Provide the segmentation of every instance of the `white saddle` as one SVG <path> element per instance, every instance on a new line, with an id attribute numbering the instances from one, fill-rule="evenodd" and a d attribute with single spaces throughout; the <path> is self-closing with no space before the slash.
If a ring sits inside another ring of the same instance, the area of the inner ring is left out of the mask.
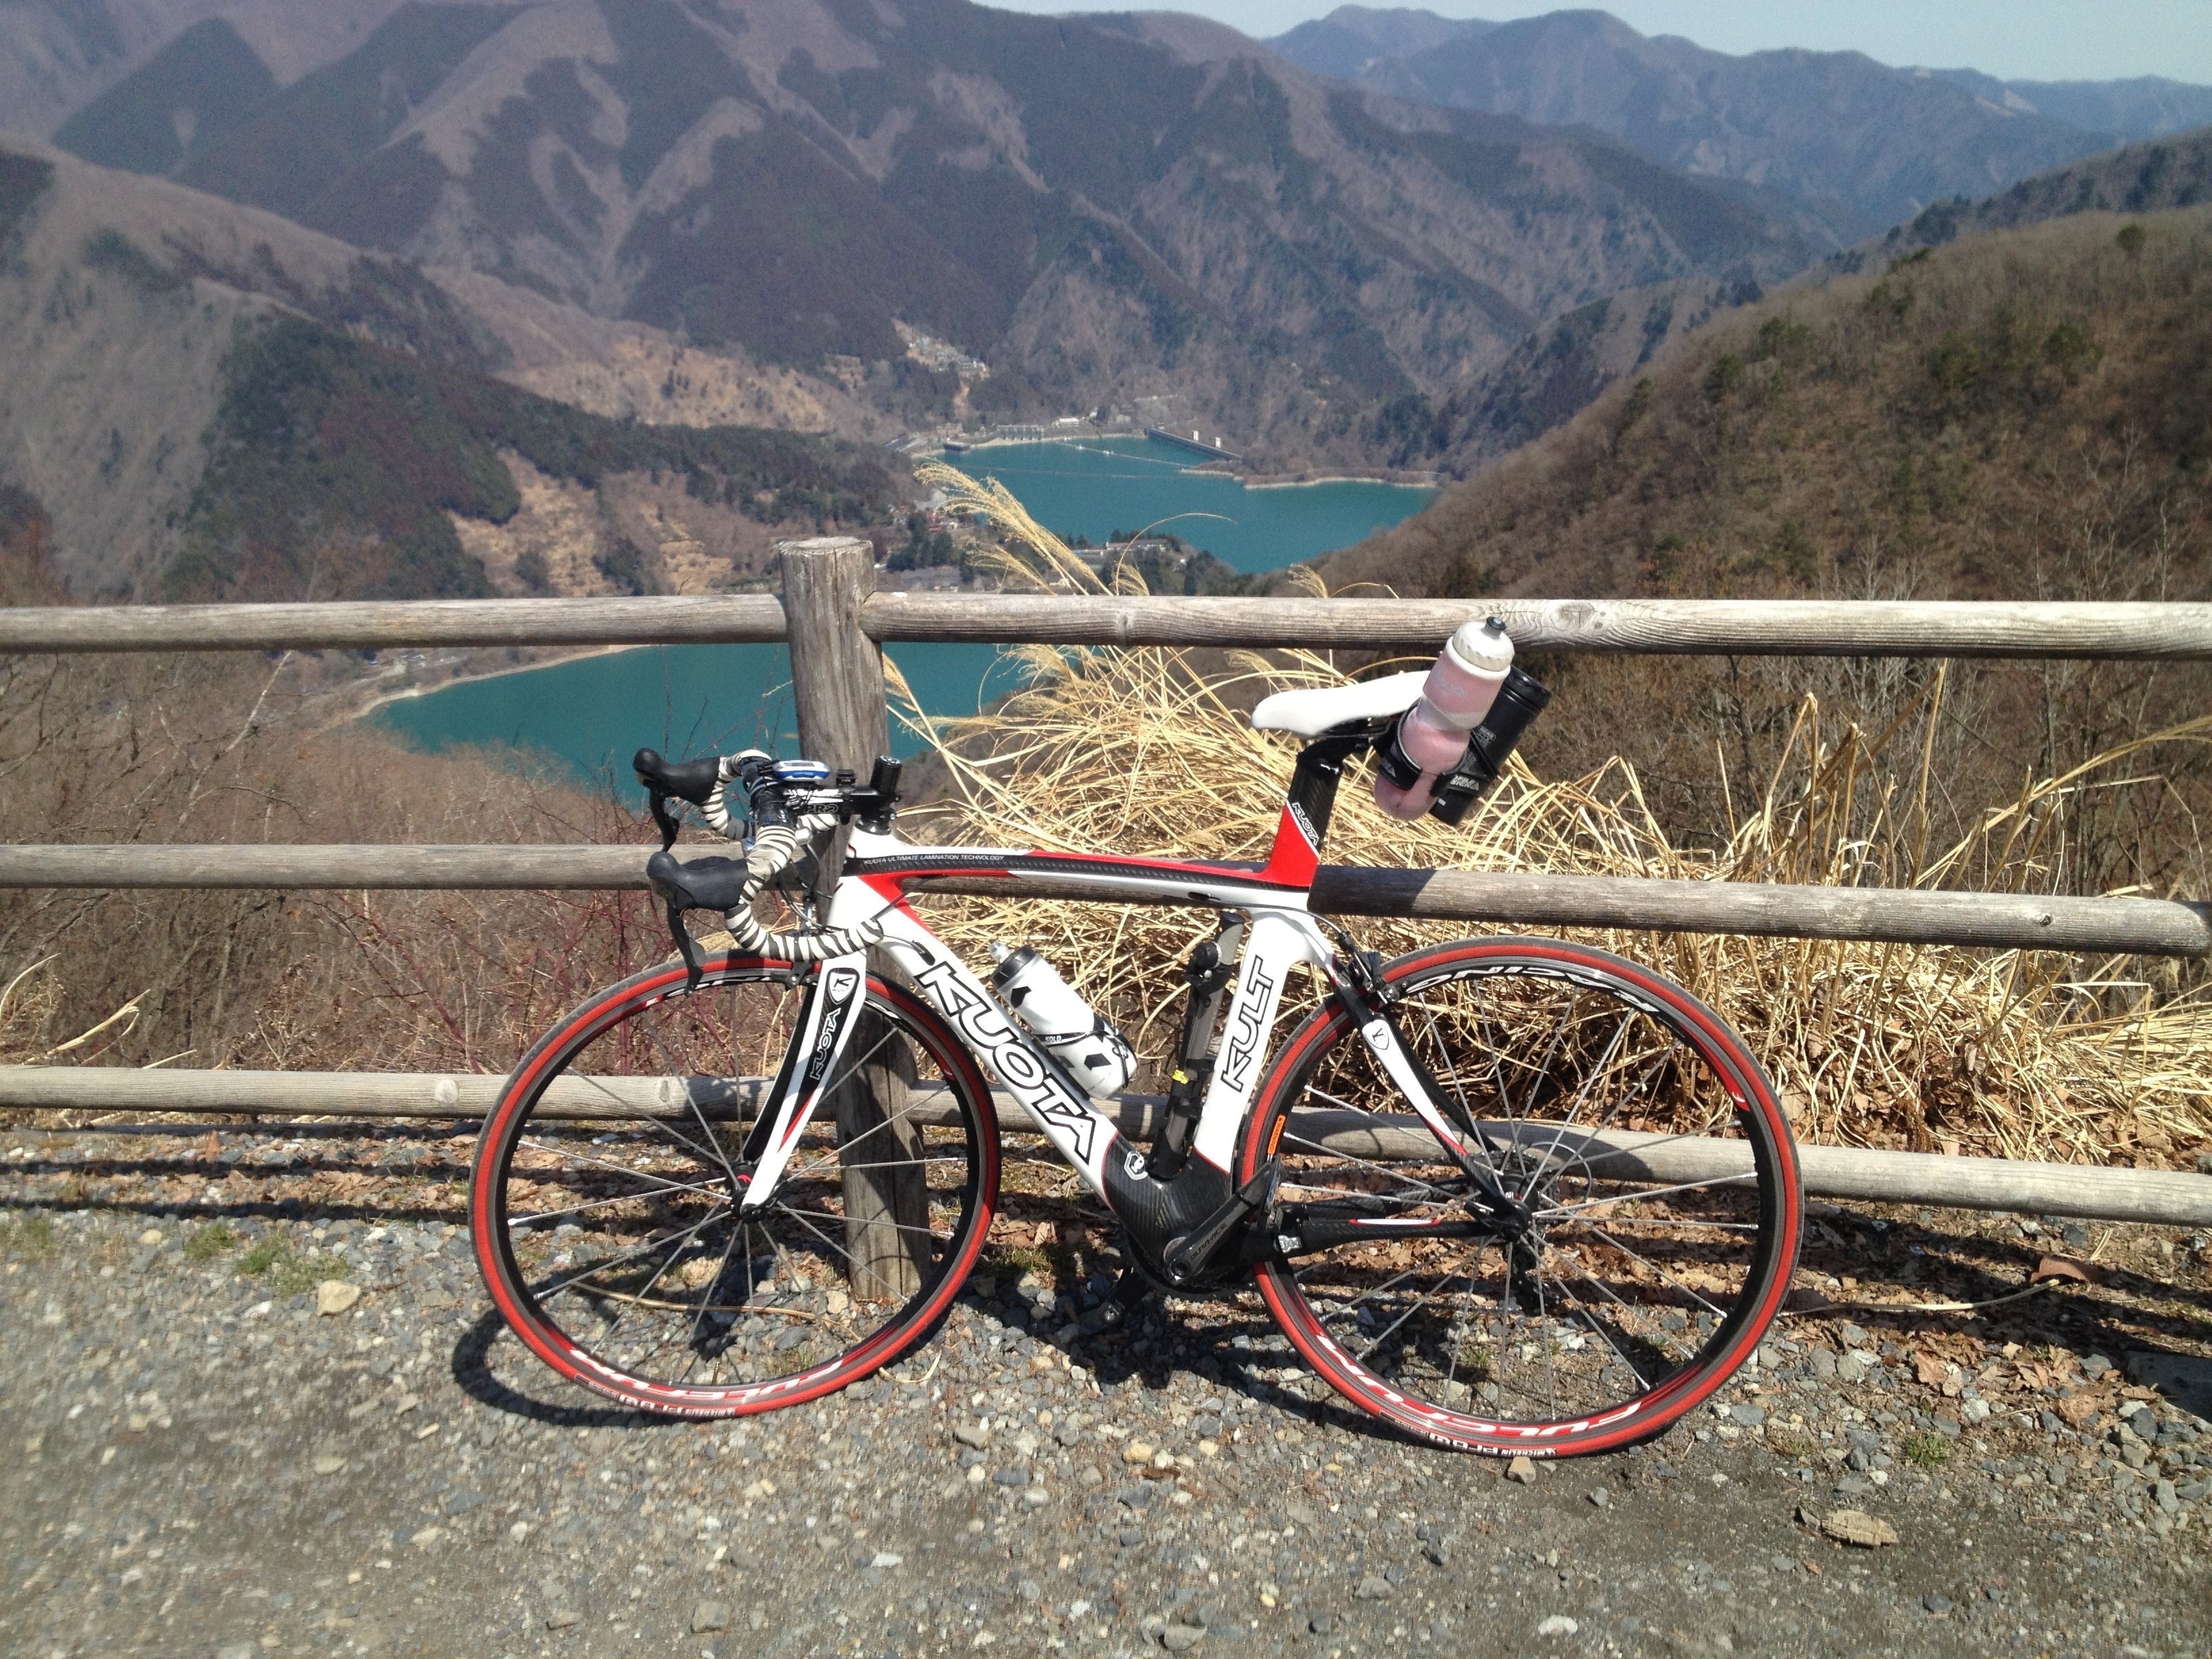
<path id="1" fill-rule="evenodd" d="M 1411 707 L 1421 695 L 1430 671 L 1418 670 L 1343 686 L 1295 690 L 1274 694 L 1263 700 L 1253 711 L 1250 720 L 1256 730 L 1286 732 L 1310 739 L 1341 723 L 1394 716 Z"/>

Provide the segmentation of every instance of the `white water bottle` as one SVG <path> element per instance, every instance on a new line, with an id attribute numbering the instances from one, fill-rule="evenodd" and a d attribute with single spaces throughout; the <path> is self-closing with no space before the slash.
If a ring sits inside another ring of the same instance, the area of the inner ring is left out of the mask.
<path id="1" fill-rule="evenodd" d="M 1456 769 L 1467 753 L 1470 732 L 1483 721 L 1513 665 L 1513 646 L 1502 621 L 1495 617 L 1464 624 L 1449 638 L 1425 683 L 1421 698 L 1403 714 L 1379 754 L 1373 793 L 1377 804 L 1391 817 L 1403 820 L 1418 819 L 1431 805 L 1438 776 Z"/>
<path id="2" fill-rule="evenodd" d="M 990 948 L 995 963 L 992 985 L 1025 1026 L 1089 1094 L 1103 1097 L 1117 1094 L 1133 1076 L 1137 1060 L 1124 1036 L 1068 987 L 1049 963 L 1028 945 L 1013 949 L 994 943 Z"/>

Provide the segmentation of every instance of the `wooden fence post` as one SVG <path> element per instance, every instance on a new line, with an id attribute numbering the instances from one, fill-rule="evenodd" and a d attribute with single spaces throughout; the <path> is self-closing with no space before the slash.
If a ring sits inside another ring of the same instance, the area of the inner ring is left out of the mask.
<path id="1" fill-rule="evenodd" d="M 856 770 L 863 775 L 876 757 L 890 750 L 880 649 L 861 628 L 861 611 L 875 584 L 872 546 L 863 538 L 825 537 L 781 543 L 782 580 L 799 739 L 807 757 Z"/>
<path id="2" fill-rule="evenodd" d="M 915 1060 L 904 1039 L 871 1014 L 855 1030 L 847 1053 L 863 1059 L 852 1078 L 835 1089 L 829 1103 L 838 1127 L 841 1156 L 850 1279 L 858 1296 L 902 1299 L 919 1290 L 928 1255 L 928 1221 L 922 1132 L 906 1110 Z M 780 548 L 799 735 L 805 756 L 866 776 L 875 757 L 890 751 L 880 649 L 861 629 L 861 611 L 874 586 L 873 550 L 866 539 L 818 538 L 784 543 Z M 842 860 L 845 836 L 841 830 L 824 845 L 817 888 L 826 894 Z"/>

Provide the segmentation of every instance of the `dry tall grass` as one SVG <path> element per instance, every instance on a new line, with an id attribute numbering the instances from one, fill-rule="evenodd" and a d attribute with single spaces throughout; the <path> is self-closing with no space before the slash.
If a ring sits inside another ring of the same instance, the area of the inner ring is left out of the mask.
<path id="1" fill-rule="evenodd" d="M 2161 964 L 2083 962 L 2063 954 L 1590 931 L 1583 937 L 1672 972 L 1743 1033 L 1783 1091 L 1802 1135 L 1814 1141 L 2160 1166 L 2212 1139 L 2212 1005 Z M 1718 774 L 1728 834 L 1704 848 L 1681 846 L 1647 806 L 1635 768 L 1617 757 L 1574 779 L 1544 781 L 1522 758 L 1462 828 L 1389 820 L 1371 804 L 1363 773 L 1346 778 L 1325 854 L 1332 862 L 1661 878 L 2064 891 L 2071 876 L 2069 825 L 2098 792 L 2156 787 L 2160 755 L 2212 740 L 2212 719 L 2147 735 L 2057 776 L 2030 780 L 1947 842 L 1935 829 L 1934 741 L 1943 689 L 1940 674 L 1886 730 L 1865 732 L 1804 697 L 1778 762 L 1758 779 Z M 939 729 L 908 701 L 902 716 L 945 744 L 955 787 L 933 829 L 964 842 L 1237 860 L 1265 856 L 1296 750 L 1290 740 L 1253 731 L 1242 711 L 1255 692 L 1345 678 L 1325 653 L 1235 657 L 1230 676 L 1206 675 L 1184 651 L 1038 648 L 1022 651 L 1030 688 L 988 714 Z M 967 900 L 947 903 L 940 921 L 949 938 L 975 947 L 994 937 L 1036 944 L 1155 1058 L 1173 1042 L 1180 985 L 1171 969 L 1211 923 L 1184 909 Z M 925 474 L 963 509 L 987 514 L 1008 549 L 999 574 L 1008 583 L 1097 588 L 1097 580 L 1003 489 L 939 466 Z M 1356 928 L 1365 943 L 1391 952 L 1467 931 L 1463 926 L 1368 920 Z"/>

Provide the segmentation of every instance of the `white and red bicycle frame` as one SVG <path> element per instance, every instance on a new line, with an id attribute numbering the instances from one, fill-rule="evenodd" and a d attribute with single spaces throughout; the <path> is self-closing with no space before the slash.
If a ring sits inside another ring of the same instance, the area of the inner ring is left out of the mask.
<path id="1" fill-rule="evenodd" d="M 1121 1158 L 1120 1186 L 1144 1180 L 1146 1157 L 1054 1062 L 908 904 L 908 887 L 936 878 L 995 878 L 1093 890 L 1099 901 L 1166 896 L 1247 917 L 1231 998 L 1220 1024 L 1220 1045 L 1191 1146 L 1192 1156 L 1227 1177 L 1239 1133 L 1267 1065 L 1268 1042 L 1290 970 L 1313 968 L 1354 1008 L 1367 1010 L 1359 1030 L 1382 1068 L 1450 1154 L 1463 1164 L 1481 1153 L 1445 1115 L 1385 1018 L 1357 993 L 1328 936 L 1307 910 L 1320 839 L 1308 813 L 1295 801 L 1283 811 L 1268 863 L 1261 868 L 1073 854 L 908 845 L 893 835 L 855 830 L 824 921 L 830 929 L 878 923 L 886 949 L 1028 1117 L 1110 1208 L 1109 1164 Z M 740 1209 L 758 1210 L 773 1200 L 787 1162 L 817 1108 L 854 1030 L 866 994 L 866 954 L 858 951 L 818 963 L 799 1030 L 765 1108 L 768 1129 Z"/>

